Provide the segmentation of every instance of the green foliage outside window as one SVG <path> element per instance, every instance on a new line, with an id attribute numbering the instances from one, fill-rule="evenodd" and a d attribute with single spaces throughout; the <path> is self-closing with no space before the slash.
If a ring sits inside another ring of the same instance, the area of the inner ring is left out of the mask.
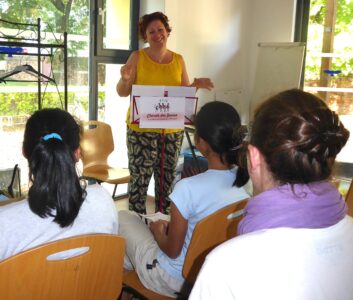
<path id="1" fill-rule="evenodd" d="M 6 116 L 29 115 L 38 109 L 37 102 L 37 93 L 20 93 L 16 92 L 14 93 L 4 93 L 0 94 L 0 109 L 1 115 Z M 83 108 L 86 112 L 88 109 L 88 101 L 87 97 L 78 97 L 76 93 L 72 92 L 68 92 L 68 97 L 69 109 L 74 110 L 79 108 Z M 60 93 L 60 98 L 58 93 L 54 93 L 45 93 L 43 100 L 43 107 L 48 107 L 63 108 L 61 101 L 64 101 L 64 97 L 63 93 Z M 104 92 L 98 92 L 98 105 L 100 108 L 104 108 L 104 102 L 105 96 Z"/>
<path id="2" fill-rule="evenodd" d="M 75 37 L 68 40 L 68 82 L 69 86 L 87 86 L 88 82 L 88 46 L 89 22 L 89 0 L 0 0 L 0 18 L 13 22 L 36 24 L 37 18 L 41 18 L 42 31 L 43 33 L 42 38 L 48 43 L 55 43 L 55 40 L 48 40 L 53 37 L 43 32 L 49 32 L 54 33 L 57 39 L 64 31 Z M 38 109 L 38 93 L 22 92 L 6 93 L 0 93 L 0 115 L 7 116 L 29 114 Z M 63 93 L 53 92 L 45 92 L 45 88 L 43 84 L 42 89 L 42 107 L 63 107 L 64 97 Z M 68 99 L 69 108 L 74 109 L 78 107 L 88 110 L 88 96 L 80 96 L 80 93 L 68 92 Z M 54 56 L 51 65 L 58 85 L 63 85 L 62 62 L 62 54 L 59 50 Z M 24 82 L 19 82 L 10 84 L 13 86 L 30 87 L 35 85 Z M 15 29 L 16 26 L 8 24 L 5 27 Z M 105 105 L 100 103 L 103 96 L 99 94 L 99 99 L 100 106 Z M 1 55 L 0 60 L 4 60 L 6 55 Z M 27 62 L 30 58 L 25 58 L 23 63 Z M 81 94 L 88 94 L 88 89 Z"/>
<path id="3" fill-rule="evenodd" d="M 353 31 L 353 1 L 349 0 L 338 0 L 335 28 L 334 47 L 334 53 L 339 55 L 336 57 L 332 58 L 332 70 L 341 70 L 342 74 L 341 76 L 351 76 L 353 73 L 353 59 L 346 56 L 353 53 L 353 44 L 351 43 Z M 305 75 L 307 81 L 314 80 L 318 80 L 320 76 L 321 57 L 317 55 L 322 52 L 322 46 L 324 26 L 326 0 L 312 0 L 310 3 L 310 9 L 309 26 L 307 47 L 310 51 L 307 52 L 306 60 Z"/>

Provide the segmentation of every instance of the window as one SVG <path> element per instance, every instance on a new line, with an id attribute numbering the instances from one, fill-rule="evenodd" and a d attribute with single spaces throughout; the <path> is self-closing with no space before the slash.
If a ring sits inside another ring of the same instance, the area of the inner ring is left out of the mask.
<path id="1" fill-rule="evenodd" d="M 126 61 L 127 58 L 131 51 L 137 49 L 138 45 L 137 34 L 137 26 L 139 10 L 139 1 L 113 0 L 99 0 L 96 12 L 98 12 L 96 19 L 97 23 L 97 32 L 96 55 L 99 56 L 107 56 L 121 58 Z"/>
<path id="2" fill-rule="evenodd" d="M 52 33 L 61 38 L 63 32 L 68 32 L 68 111 L 80 119 L 100 119 L 111 123 L 114 133 L 116 128 L 124 127 L 124 117 L 119 120 L 108 117 L 109 113 L 119 115 L 118 111 L 128 110 L 124 106 L 117 109 L 115 105 L 120 102 L 115 91 L 115 86 L 120 76 L 120 66 L 125 62 L 131 51 L 137 49 L 137 25 L 139 13 L 139 0 L 133 0 L 60 0 L 56 1 L 40 0 L 5 0 L 0 2 L 0 18 L 14 22 L 35 23 L 37 19 L 41 17 L 45 39 L 52 39 Z M 19 163 L 21 170 L 21 181 L 26 191 L 28 180 L 27 162 L 22 155 L 22 146 L 24 125 L 27 119 L 32 112 L 38 109 L 38 95 L 35 83 L 21 83 L 17 82 L 11 85 L 0 83 L 0 138 L 1 142 L 0 153 L 0 169 L 10 168 Z M 45 92 L 42 103 L 44 107 L 63 107 L 59 96 L 63 91 L 63 79 L 62 56 L 59 52 L 50 62 L 44 59 L 41 64 L 43 70 L 48 67 L 55 75 L 58 88 L 49 85 L 41 89 Z M 26 56 L 20 57 L 1 55 L 0 60 L 0 74 L 6 71 L 15 65 L 33 62 Z M 0 32 L 11 32 L 14 28 L 0 24 Z M 120 132 L 117 141 L 124 141 L 126 137 L 121 137 Z M 129 103 L 126 98 L 121 103 Z"/>
<path id="3" fill-rule="evenodd" d="M 98 94 L 99 76 L 101 82 L 108 83 L 112 88 L 114 81 L 114 92 L 115 86 L 120 77 L 120 68 L 113 74 L 109 74 L 110 76 L 102 81 L 102 75 L 97 74 L 104 68 L 104 64 L 124 64 L 133 50 L 137 50 L 138 46 L 138 40 L 137 27 L 139 15 L 139 0 L 98 0 L 94 10 L 95 14 L 91 17 L 94 21 L 92 31 L 96 33 L 93 36 L 93 41 L 91 47 L 91 52 L 94 53 L 91 62 L 90 75 L 91 73 L 90 83 L 91 87 L 90 102 L 90 119 L 97 119 L 98 115 Z M 115 92 L 117 99 L 119 97 Z"/>
<path id="4" fill-rule="evenodd" d="M 112 128 L 115 147 L 113 152 L 109 157 L 109 163 L 113 166 L 128 167 L 126 141 L 126 123 L 125 125 L 126 114 L 129 104 L 129 97 L 124 98 L 120 98 L 116 91 L 116 85 L 120 77 L 120 68 L 126 61 L 133 50 L 137 50 L 138 46 L 138 40 L 137 27 L 139 15 L 139 0 L 98 0 L 94 18 L 95 27 L 94 29 L 96 33 L 93 38 L 91 51 L 93 54 L 90 72 L 91 76 L 90 81 L 91 88 L 90 93 L 90 109 L 89 118 L 99 120 L 109 124 Z M 119 184 L 117 194 L 121 194 L 126 193 L 126 186 Z M 113 185 L 105 185 L 106 189 L 111 189 Z"/>
<path id="5" fill-rule="evenodd" d="M 353 151 L 353 46 L 351 42 L 353 35 L 353 1 L 339 0 L 303 0 L 298 2 L 296 41 L 306 41 L 307 43 L 303 84 L 303 89 L 319 96 L 328 104 L 330 108 L 338 113 L 342 122 L 351 133 L 351 137 L 345 147 L 338 156 L 337 160 L 344 170 L 340 175 L 349 177 L 353 177 L 353 158 L 351 154 Z"/>

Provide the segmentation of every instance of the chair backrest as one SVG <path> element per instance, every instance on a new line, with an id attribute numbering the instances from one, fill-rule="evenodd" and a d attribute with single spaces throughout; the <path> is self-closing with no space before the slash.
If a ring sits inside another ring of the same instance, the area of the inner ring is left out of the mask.
<path id="1" fill-rule="evenodd" d="M 350 184 L 350 185 L 350 186 L 345 198 L 348 208 L 348 215 L 352 217 L 353 217 L 353 178 Z"/>
<path id="2" fill-rule="evenodd" d="M 114 143 L 113 139 L 112 132 L 110 125 L 103 122 L 90 120 L 92 121 L 85 121 L 81 122 L 81 137 L 80 142 L 81 152 L 81 156 L 83 164 L 83 169 L 86 170 L 93 166 L 101 165 L 106 166 L 108 165 L 107 160 L 109 155 L 114 149 Z"/>
<path id="3" fill-rule="evenodd" d="M 197 223 L 194 229 L 185 259 L 183 270 L 183 275 L 189 283 L 193 284 L 195 281 L 197 276 L 208 253 L 217 246 L 227 240 L 236 236 L 238 223 L 239 223 L 243 216 L 243 210 L 249 199 L 246 199 L 227 206 L 206 217 Z"/>
<path id="4" fill-rule="evenodd" d="M 106 234 L 92 234 L 79 236 L 51 242 L 25 251 L 0 262 L 0 299 L 13 300 L 21 299 L 32 300 L 82 300 L 93 299 L 116 300 L 121 291 L 122 285 L 123 263 L 125 241 L 122 237 Z M 48 256 L 60 252 L 77 248 L 88 251 L 69 258 L 48 260 Z"/>

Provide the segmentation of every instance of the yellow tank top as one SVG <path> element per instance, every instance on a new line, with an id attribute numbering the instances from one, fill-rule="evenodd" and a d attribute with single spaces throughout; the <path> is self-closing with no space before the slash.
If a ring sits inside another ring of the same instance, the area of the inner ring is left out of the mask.
<path id="1" fill-rule="evenodd" d="M 172 86 L 181 86 L 182 68 L 181 57 L 179 54 L 172 52 L 173 57 L 171 62 L 167 64 L 162 64 L 154 62 L 147 54 L 144 49 L 140 49 L 138 53 L 138 59 L 137 68 L 136 79 L 134 84 L 141 85 L 149 85 Z M 156 132 L 161 133 L 163 129 L 140 128 L 138 124 L 131 124 L 130 119 L 130 106 L 127 113 L 126 122 L 129 128 L 135 131 L 142 132 Z M 180 129 L 164 129 L 164 133 L 171 133 L 183 131 Z"/>

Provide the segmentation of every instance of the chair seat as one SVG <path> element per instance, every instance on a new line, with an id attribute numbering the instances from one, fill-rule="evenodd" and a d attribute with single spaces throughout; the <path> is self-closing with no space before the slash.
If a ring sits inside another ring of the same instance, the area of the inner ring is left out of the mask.
<path id="1" fill-rule="evenodd" d="M 130 175 L 128 169 L 121 168 L 113 168 L 108 165 L 108 157 L 114 150 L 114 142 L 111 127 L 109 124 L 103 122 L 91 120 L 92 121 L 85 121 L 81 122 L 81 127 L 82 129 L 80 143 L 81 153 L 81 157 L 83 165 L 83 178 L 88 179 L 94 179 L 100 183 L 104 182 L 115 185 L 112 197 L 116 199 L 115 194 L 118 185 L 129 183 L 130 179 Z"/>
<path id="2" fill-rule="evenodd" d="M 161 295 L 154 292 L 144 287 L 135 271 L 128 271 L 123 274 L 123 282 L 124 288 L 128 293 L 131 288 L 133 290 L 133 294 L 138 294 L 144 298 L 154 300 L 163 300 L 176 299 L 170 297 Z"/>
<path id="3" fill-rule="evenodd" d="M 95 179 L 101 182 L 106 182 L 112 184 L 120 184 L 129 183 L 130 179 L 129 169 L 119 168 L 106 167 L 98 166 L 93 166 L 89 168 L 85 168 L 83 171 L 82 177 Z"/>

